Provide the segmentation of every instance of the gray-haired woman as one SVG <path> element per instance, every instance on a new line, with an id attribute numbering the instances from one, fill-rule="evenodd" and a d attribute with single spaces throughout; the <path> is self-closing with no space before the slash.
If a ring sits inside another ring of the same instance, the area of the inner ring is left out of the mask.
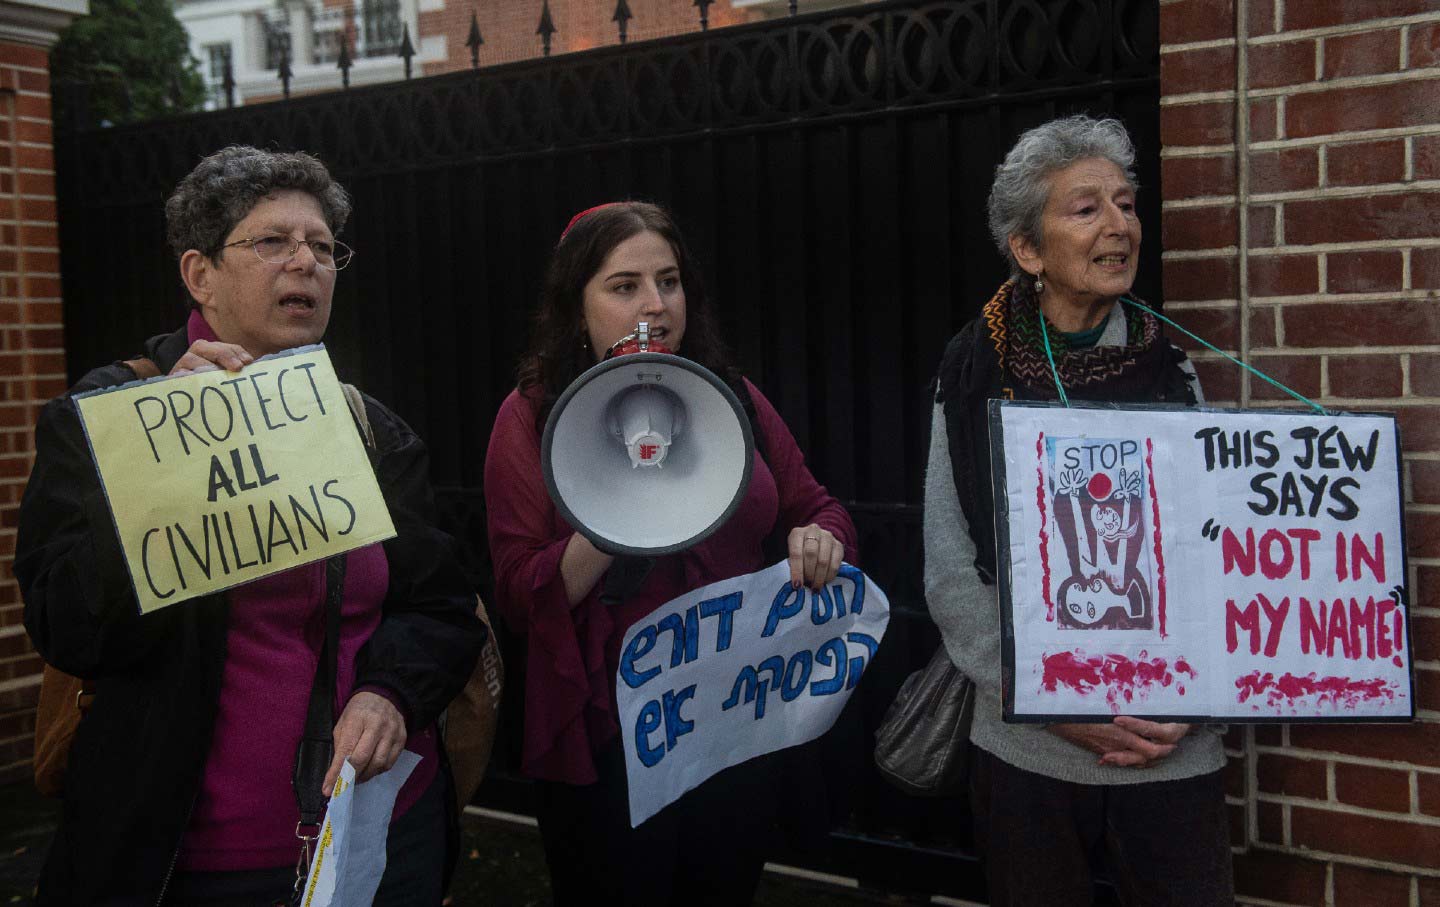
<path id="1" fill-rule="evenodd" d="M 486 634 L 450 539 L 435 527 L 425 447 L 404 423 L 376 400 L 362 398 L 374 442 L 367 449 L 398 536 L 343 555 L 343 579 L 318 561 L 141 615 L 72 395 L 132 381 L 145 368 L 172 375 L 218 366 L 245 376 L 256 358 L 320 340 L 328 323 L 336 277 L 351 253 L 335 236 L 349 215 L 349 198 L 320 161 L 308 155 L 235 146 L 214 153 L 183 179 L 165 207 L 170 241 L 193 306 L 185 324 L 144 344 L 144 358 L 97 368 L 43 410 L 36 431 L 37 457 L 22 505 L 14 571 L 22 587 L 26 628 L 46 662 L 85 679 L 95 695 L 69 751 L 63 816 L 40 879 L 39 903 L 270 904 L 289 898 L 301 850 L 292 778 L 331 607 L 339 611 L 333 667 L 333 758 L 319 762 L 308 791 L 328 794 L 346 758 L 362 781 L 391 767 L 405 748 L 420 757 L 396 802 L 387 842 L 388 859 L 376 904 L 439 904 L 453 812 L 434 721 L 469 677 Z"/>
<path id="2" fill-rule="evenodd" d="M 1118 716 L 1110 723 L 1019 725 L 1001 721 L 1000 635 L 995 606 L 996 565 L 986 403 L 990 398 L 1055 399 L 1057 395 L 1041 332 L 1046 329 L 1067 396 L 1084 401 L 1197 403 L 1203 401 L 1193 366 L 1161 333 L 1155 317 L 1120 303 L 1135 278 L 1140 241 L 1131 141 L 1119 122 L 1073 115 L 1025 132 L 998 168 L 989 202 L 990 229 L 1013 273 L 975 319 L 951 340 L 939 369 L 925 497 L 926 587 L 929 605 L 951 659 L 978 687 L 971 737 L 974 759 L 970 782 L 974 828 L 995 905 L 1082 905 L 1092 902 L 1091 856 L 1101 852 L 1125 903 L 1216 907 L 1233 903 L 1227 819 L 1220 773 L 1225 758 L 1215 729 Z"/>

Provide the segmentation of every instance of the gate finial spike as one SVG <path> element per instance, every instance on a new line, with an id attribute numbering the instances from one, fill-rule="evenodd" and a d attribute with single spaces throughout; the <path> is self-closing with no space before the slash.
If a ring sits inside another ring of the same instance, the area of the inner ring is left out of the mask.
<path id="1" fill-rule="evenodd" d="M 552 38 L 558 30 L 554 23 L 547 0 L 542 0 L 542 8 L 540 21 L 536 33 L 541 36 L 543 47 L 543 56 L 550 57 Z"/>
<path id="2" fill-rule="evenodd" d="M 472 14 L 469 32 L 464 45 L 470 50 L 472 61 L 472 68 L 478 68 L 478 59 L 480 48 L 484 42 L 478 24 L 477 13 L 472 9 Z"/>
<path id="3" fill-rule="evenodd" d="M 291 43 L 288 33 L 281 38 L 281 57 L 278 69 L 278 73 L 282 83 L 283 98 L 290 99 L 290 83 L 293 76 L 291 65 Z"/>
<path id="4" fill-rule="evenodd" d="M 350 85 L 350 73 L 353 63 L 349 50 L 349 38 L 348 31 L 342 31 L 340 38 L 340 50 L 336 66 L 341 70 L 343 88 L 348 89 Z"/>
<path id="5" fill-rule="evenodd" d="M 618 0 L 612 21 L 618 23 L 619 41 L 622 45 L 627 42 L 628 21 L 633 18 L 633 14 L 630 9 L 626 0 Z"/>
<path id="6" fill-rule="evenodd" d="M 403 25 L 402 41 L 399 50 L 399 55 L 404 61 L 404 78 L 407 80 L 411 78 L 412 72 L 412 60 L 416 53 L 416 51 L 411 41 L 408 29 L 408 23 Z"/>

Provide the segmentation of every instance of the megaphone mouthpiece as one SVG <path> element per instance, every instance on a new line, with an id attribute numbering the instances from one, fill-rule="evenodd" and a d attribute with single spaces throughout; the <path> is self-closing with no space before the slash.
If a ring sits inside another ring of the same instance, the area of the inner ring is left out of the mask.
<path id="1" fill-rule="evenodd" d="M 618 395 L 608 407 L 607 421 L 610 432 L 624 444 L 633 468 L 662 466 L 674 439 L 681 434 L 685 420 L 685 406 L 675 394 L 650 385 L 641 385 Z"/>

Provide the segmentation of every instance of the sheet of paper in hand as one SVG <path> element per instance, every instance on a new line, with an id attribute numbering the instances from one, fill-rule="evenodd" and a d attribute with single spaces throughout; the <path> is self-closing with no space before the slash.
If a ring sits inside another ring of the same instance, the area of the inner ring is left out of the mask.
<path id="1" fill-rule="evenodd" d="M 387 863 L 387 840 L 396 797 L 422 757 L 403 749 L 392 768 L 361 784 L 355 784 L 355 771 L 348 758 L 343 764 L 327 809 L 305 883 L 302 907 L 341 907 L 373 903 Z"/>
<path id="2" fill-rule="evenodd" d="M 162 377 L 78 396 L 76 400 L 142 612 L 148 612 L 393 537 L 396 532 L 324 346 L 310 346 L 261 359 L 238 373 L 214 371 L 174 378 Z"/>
<path id="3" fill-rule="evenodd" d="M 1398 433 L 1393 415 L 1185 409 L 1152 406 L 1054 405 L 991 400 L 989 404 L 1003 646 L 1005 719 L 1014 721 L 1105 720 L 1118 713 L 1168 720 L 1281 721 L 1408 720 L 1414 713 Z"/>
<path id="4" fill-rule="evenodd" d="M 625 750 L 632 826 L 636 826 L 719 771 L 752 758 L 817 738 L 831 727 L 882 640 L 889 620 L 889 602 L 882 590 L 854 566 L 843 565 L 839 575 L 823 592 L 791 588 L 788 562 L 783 561 L 764 570 L 705 586 L 667 603 L 631 627 L 624 638 L 616 683 L 621 730 Z"/>

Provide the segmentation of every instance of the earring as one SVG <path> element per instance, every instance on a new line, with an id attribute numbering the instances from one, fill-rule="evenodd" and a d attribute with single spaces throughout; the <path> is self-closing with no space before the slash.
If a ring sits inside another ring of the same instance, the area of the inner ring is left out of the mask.
<path id="1" fill-rule="evenodd" d="M 1042 274 L 1037 274 L 1034 283 L 1034 290 L 1037 295 L 1043 294 L 1045 290 L 1045 285 L 1043 279 L 1043 271 Z"/>

